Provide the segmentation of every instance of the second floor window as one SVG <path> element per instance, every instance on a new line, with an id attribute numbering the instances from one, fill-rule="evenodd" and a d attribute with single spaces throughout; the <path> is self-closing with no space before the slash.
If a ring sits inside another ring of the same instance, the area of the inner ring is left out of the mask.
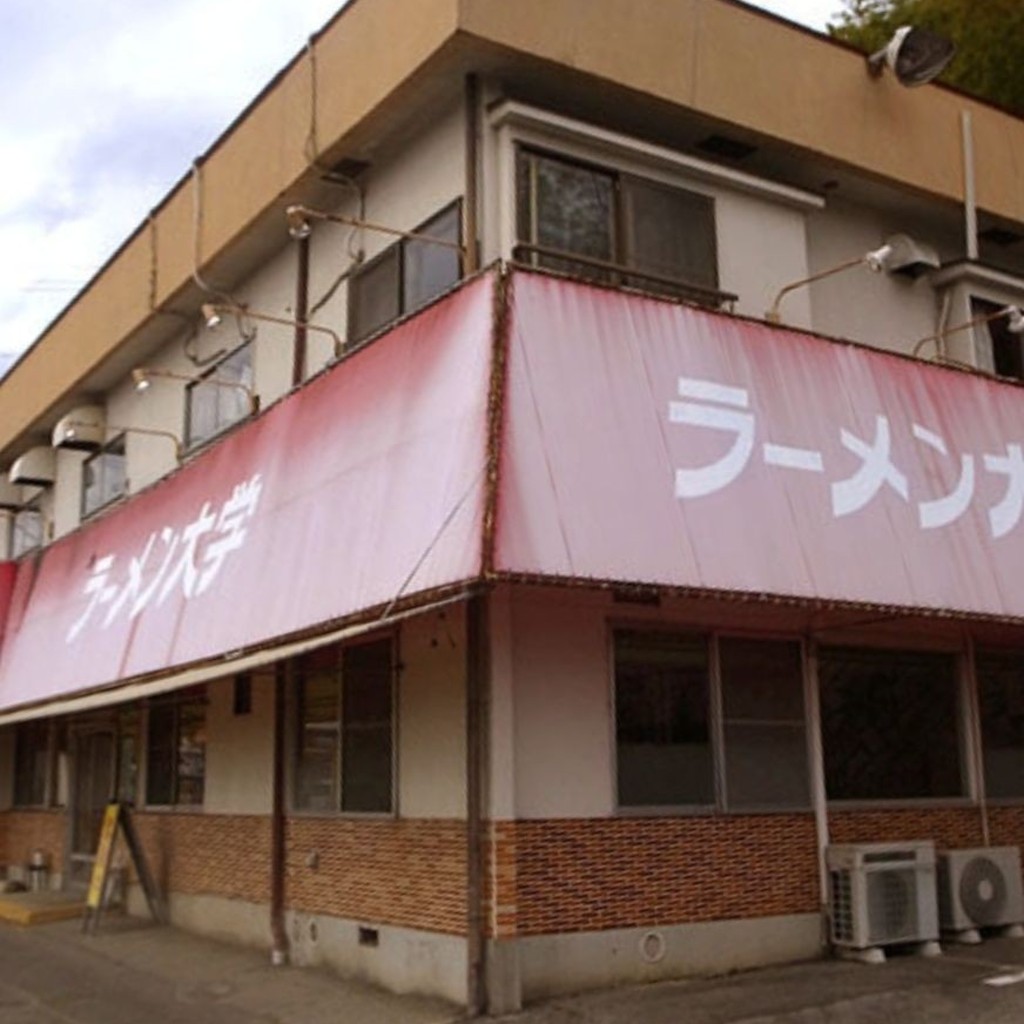
<path id="1" fill-rule="evenodd" d="M 123 434 L 111 440 L 83 463 L 82 516 L 86 517 L 125 494 L 127 489 L 125 439 Z"/>
<path id="2" fill-rule="evenodd" d="M 204 372 L 201 377 L 186 387 L 186 445 L 192 447 L 203 443 L 250 415 L 252 409 L 253 369 L 252 342 L 246 342 Z"/>
<path id="3" fill-rule="evenodd" d="M 608 169 L 573 162 L 553 155 L 522 149 L 517 160 L 517 206 L 518 240 L 515 257 L 539 266 L 603 282 L 627 285 L 713 304 L 719 302 L 714 205 L 711 197 Z"/>
<path id="4" fill-rule="evenodd" d="M 421 239 L 405 238 L 391 246 L 364 266 L 352 281 L 350 289 L 348 335 L 351 342 L 358 342 L 399 317 L 420 307 L 458 282 L 462 275 L 461 253 L 458 248 L 461 232 L 461 203 L 455 202 L 415 229 L 415 233 L 451 244 L 441 244 Z"/>
<path id="5" fill-rule="evenodd" d="M 32 507 L 26 507 L 16 511 L 11 524 L 11 557 L 16 559 L 41 547 L 44 539 L 44 518 L 42 513 L 39 509 Z"/>

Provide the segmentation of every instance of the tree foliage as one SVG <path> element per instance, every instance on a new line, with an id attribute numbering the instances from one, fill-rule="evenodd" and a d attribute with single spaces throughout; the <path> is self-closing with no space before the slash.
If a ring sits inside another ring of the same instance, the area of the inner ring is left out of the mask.
<path id="1" fill-rule="evenodd" d="M 884 46 L 896 28 L 906 24 L 931 29 L 953 40 L 957 47 L 956 57 L 939 80 L 1024 115 L 1024 0 L 844 0 L 846 9 L 829 28 L 829 33 L 870 53 Z"/>

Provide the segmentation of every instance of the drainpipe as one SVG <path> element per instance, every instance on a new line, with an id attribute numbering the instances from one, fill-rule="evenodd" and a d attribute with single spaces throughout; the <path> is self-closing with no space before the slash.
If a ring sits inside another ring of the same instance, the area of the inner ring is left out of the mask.
<path id="1" fill-rule="evenodd" d="M 308 319 L 308 291 L 310 256 L 310 236 L 297 240 L 297 275 L 296 282 L 295 315 L 296 324 L 295 328 L 293 354 L 292 383 L 293 387 L 301 384 L 304 378 L 307 356 L 307 338 L 308 332 L 305 326 Z"/>
<path id="2" fill-rule="evenodd" d="M 286 845 L 285 822 L 285 734 L 286 690 L 288 675 L 288 665 L 284 661 L 276 663 L 274 679 L 273 790 L 272 800 L 270 878 L 271 927 L 273 942 L 271 961 L 274 966 L 283 966 L 288 962 L 289 946 L 284 914 L 285 892 L 285 863 Z"/>
<path id="3" fill-rule="evenodd" d="M 483 870 L 482 769 L 484 748 L 483 727 L 484 720 L 483 695 L 487 677 L 489 640 L 487 627 L 488 605 L 486 596 L 477 593 L 467 601 L 466 686 L 466 831 L 467 891 L 467 1015 L 474 1018 L 485 1012 L 487 997 L 485 966 L 485 916 L 483 910 Z"/>
<path id="4" fill-rule="evenodd" d="M 804 666 L 804 689 L 810 774 L 811 798 L 815 824 L 820 897 L 822 910 L 823 945 L 828 945 L 830 909 L 829 878 L 825 854 L 830 841 L 820 715 L 820 701 L 818 679 L 818 655 L 817 646 L 813 639 L 808 638 L 805 645 Z"/>
<path id="5" fill-rule="evenodd" d="M 463 204 L 463 243 L 465 250 L 463 273 L 470 276 L 479 268 L 478 212 L 479 192 L 479 135 L 478 129 L 479 89 L 478 77 L 474 74 L 467 74 L 465 81 L 464 106 L 465 110 L 465 196 Z"/>
<path id="6" fill-rule="evenodd" d="M 967 258 L 975 262 L 979 256 L 977 225 L 975 166 L 971 114 L 969 110 L 963 110 L 961 114 L 962 142 L 964 182 L 965 246 Z"/>

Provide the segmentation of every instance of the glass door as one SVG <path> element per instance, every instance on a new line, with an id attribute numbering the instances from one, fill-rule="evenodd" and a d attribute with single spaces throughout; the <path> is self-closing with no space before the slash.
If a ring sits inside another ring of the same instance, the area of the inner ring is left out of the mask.
<path id="1" fill-rule="evenodd" d="M 70 820 L 71 824 L 69 866 L 67 885 L 72 888 L 86 887 L 89 883 L 105 807 L 115 794 L 115 758 L 116 752 L 115 731 L 112 726 L 84 726 L 73 730 L 71 738 Z"/>

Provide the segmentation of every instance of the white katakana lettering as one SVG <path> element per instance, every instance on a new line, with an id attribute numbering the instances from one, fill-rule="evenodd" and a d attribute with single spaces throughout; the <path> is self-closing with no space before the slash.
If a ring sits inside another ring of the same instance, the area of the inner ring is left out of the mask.
<path id="1" fill-rule="evenodd" d="M 109 583 L 110 571 L 116 559 L 112 554 L 94 560 L 91 574 L 85 584 L 83 591 L 90 599 L 82 615 L 69 628 L 65 642 L 71 642 L 78 636 L 98 608 L 112 600 L 117 591 L 117 586 Z"/>
<path id="2" fill-rule="evenodd" d="M 858 511 L 869 503 L 877 494 L 883 485 L 887 484 L 906 501 L 909 495 L 907 477 L 892 463 L 890 455 L 891 441 L 888 418 L 880 415 L 876 417 L 875 437 L 871 446 L 844 429 L 840 431 L 841 444 L 862 460 L 862 465 L 851 477 L 831 485 L 833 515 L 838 518 Z"/>
<path id="3" fill-rule="evenodd" d="M 765 443 L 763 447 L 763 457 L 766 464 L 779 467 L 819 473 L 824 471 L 823 457 L 820 451 Z"/>
<path id="4" fill-rule="evenodd" d="M 216 536 L 207 544 L 203 557 L 203 565 L 196 588 L 196 593 L 201 594 L 208 588 L 219 571 L 224 560 L 231 552 L 241 547 L 246 537 L 246 522 L 254 514 L 262 489 L 262 477 L 258 473 L 249 480 L 236 486 L 231 496 L 222 507 L 216 522 Z"/>
<path id="5" fill-rule="evenodd" d="M 200 539 L 212 530 L 217 518 L 211 511 L 211 502 L 205 502 L 196 520 L 186 526 L 181 534 L 181 554 L 170 574 L 164 581 L 159 594 L 158 603 L 162 603 L 173 589 L 180 584 L 184 597 L 189 598 L 194 593 L 198 576 L 196 561 L 196 554 Z"/>
<path id="6" fill-rule="evenodd" d="M 753 450 L 755 423 L 753 413 L 733 411 L 749 407 L 749 396 L 746 390 L 695 379 L 679 378 L 678 391 L 680 397 L 698 399 L 702 402 L 715 402 L 732 408 L 723 408 L 690 402 L 669 402 L 669 422 L 703 427 L 735 434 L 736 438 L 730 450 L 721 458 L 710 465 L 696 469 L 676 469 L 675 492 L 678 498 L 690 498 L 708 495 L 725 487 L 736 479 L 745 467 Z"/>
<path id="7" fill-rule="evenodd" d="M 1007 535 L 1019 523 L 1024 506 L 1024 452 L 1019 444 L 1007 444 L 1006 456 L 983 455 L 984 467 L 991 472 L 1007 476 L 1008 480 L 1006 493 L 1002 500 L 989 510 L 989 521 L 993 539 Z"/>
<path id="8" fill-rule="evenodd" d="M 924 529 L 931 529 L 945 526 L 957 520 L 968 509 L 974 492 L 975 476 L 974 458 L 970 455 L 961 455 L 961 473 L 958 483 L 951 493 L 941 498 L 919 503 L 918 508 L 920 526 Z M 946 457 L 949 453 L 945 441 L 941 436 L 917 424 L 912 424 L 913 436 Z"/>

